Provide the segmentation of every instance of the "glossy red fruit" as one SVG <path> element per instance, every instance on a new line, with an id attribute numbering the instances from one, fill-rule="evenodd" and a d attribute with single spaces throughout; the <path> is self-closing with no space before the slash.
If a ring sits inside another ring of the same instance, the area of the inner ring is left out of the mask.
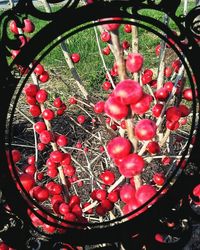
<path id="1" fill-rule="evenodd" d="M 79 196 L 77 195 L 72 195 L 71 197 L 70 195 L 69 204 L 70 208 L 72 208 L 76 205 L 80 205 L 80 203 L 81 201 Z"/>
<path id="2" fill-rule="evenodd" d="M 111 38 L 111 36 L 109 32 L 105 31 L 101 33 L 100 37 L 102 42 L 108 42 Z"/>
<path id="3" fill-rule="evenodd" d="M 41 109 L 40 108 L 38 105 L 30 105 L 29 110 L 30 114 L 34 117 L 38 117 L 41 113 Z"/>
<path id="4" fill-rule="evenodd" d="M 126 204 L 122 209 L 123 213 L 124 214 L 126 215 L 127 214 L 134 211 L 134 210 L 138 209 L 141 205 L 135 198 L 131 200 L 127 203 Z M 131 219 L 137 216 L 141 213 L 145 211 L 147 209 L 146 207 L 142 209 L 127 218 Z"/>
<path id="5" fill-rule="evenodd" d="M 37 133 L 39 134 L 43 131 L 46 130 L 46 126 L 44 122 L 40 121 L 38 123 L 37 121 L 34 125 L 34 128 Z"/>
<path id="6" fill-rule="evenodd" d="M 58 173 L 58 170 L 55 168 L 48 168 L 46 174 L 51 178 L 53 178 L 57 177 Z"/>
<path id="7" fill-rule="evenodd" d="M 161 46 L 159 43 L 156 47 L 155 51 L 157 58 L 160 54 Z"/>
<path id="8" fill-rule="evenodd" d="M 200 184 L 196 185 L 192 192 L 194 196 L 200 199 Z M 198 202 L 194 201 L 195 204 L 199 205 L 200 203 L 200 202 L 196 201 Z"/>
<path id="9" fill-rule="evenodd" d="M 144 84 L 149 84 L 152 80 L 152 75 L 148 74 L 146 74 L 144 73 L 141 78 L 143 84 L 146 85 Z"/>
<path id="10" fill-rule="evenodd" d="M 41 83 L 46 83 L 49 79 L 49 75 L 47 71 L 44 71 L 40 76 L 39 74 L 39 78 L 37 79 L 39 79 Z"/>
<path id="11" fill-rule="evenodd" d="M 68 165 L 69 166 L 65 166 L 63 170 L 64 170 L 64 174 L 69 177 L 72 177 L 76 172 L 76 170 L 74 166 Z"/>
<path id="12" fill-rule="evenodd" d="M 129 140 L 123 137 L 119 137 L 121 136 L 117 137 L 116 137 L 108 142 L 107 146 L 108 154 L 109 154 L 111 158 L 122 158 L 126 156 L 130 153 L 131 149 L 131 144 Z"/>
<path id="13" fill-rule="evenodd" d="M 28 96 L 35 97 L 38 90 L 38 89 L 37 85 L 33 84 L 29 84 L 25 86 L 23 90 L 23 91 L 27 97 Z"/>
<path id="14" fill-rule="evenodd" d="M 161 234 L 157 233 L 155 236 L 155 240 L 162 243 L 164 242 L 164 238 Z"/>
<path id="15" fill-rule="evenodd" d="M 41 143 L 39 143 L 38 142 L 37 147 L 39 151 L 43 151 L 45 148 L 45 144 Z"/>
<path id="16" fill-rule="evenodd" d="M 27 160 L 28 164 L 30 165 L 34 165 L 35 163 L 35 155 L 30 155 Z"/>
<path id="17" fill-rule="evenodd" d="M 179 108 L 175 106 L 173 107 L 169 107 L 166 111 L 166 119 L 171 122 L 177 122 L 181 117 L 181 112 Z"/>
<path id="18" fill-rule="evenodd" d="M 115 190 L 111 191 L 108 195 L 108 199 L 113 203 L 117 202 L 119 199 L 119 191 Z"/>
<path id="19" fill-rule="evenodd" d="M 43 103 L 47 100 L 48 96 L 48 94 L 46 90 L 42 89 L 41 89 L 37 91 L 36 95 L 36 99 L 38 102 L 39 103 Z"/>
<path id="20" fill-rule="evenodd" d="M 79 115 L 77 118 L 77 120 L 79 124 L 83 124 L 84 123 L 86 119 L 84 115 Z"/>
<path id="21" fill-rule="evenodd" d="M 125 79 L 117 84 L 115 89 L 114 89 L 113 93 L 115 97 L 119 97 L 122 104 L 126 105 L 131 104 L 133 104 L 137 102 L 141 99 L 143 95 L 143 91 L 142 88 L 139 83 L 133 80 L 127 79 Z"/>
<path id="22" fill-rule="evenodd" d="M 34 32 L 35 28 L 35 27 L 31 20 L 29 19 L 24 19 L 24 25 L 23 32 L 30 33 Z"/>
<path id="23" fill-rule="evenodd" d="M 169 81 L 170 82 L 167 82 L 164 84 L 164 88 L 168 90 L 168 92 L 171 92 L 172 91 L 174 86 L 173 82 Z"/>
<path id="24" fill-rule="evenodd" d="M 137 191 L 136 190 L 135 197 L 137 200 L 141 205 L 145 203 L 158 192 L 156 190 L 153 186 L 146 184 L 141 186 L 140 186 L 138 190 Z M 151 204 L 155 202 L 156 200 L 155 198 L 151 203 Z"/>
<path id="25" fill-rule="evenodd" d="M 168 98 L 169 94 L 169 92 L 166 88 L 162 87 L 156 91 L 155 94 L 156 99 L 160 101 L 164 101 Z"/>
<path id="26" fill-rule="evenodd" d="M 187 117 L 190 113 L 190 109 L 185 105 L 184 104 L 180 104 L 178 107 L 178 109 L 179 109 L 181 113 L 181 117 Z"/>
<path id="27" fill-rule="evenodd" d="M 147 94 L 144 93 L 140 100 L 136 103 L 130 105 L 132 111 L 137 114 L 141 115 L 147 112 L 150 108 L 151 103 L 153 99 L 151 95 Z"/>
<path id="28" fill-rule="evenodd" d="M 64 166 L 70 165 L 71 163 L 71 155 L 68 153 L 64 153 L 63 158 L 62 162 L 61 160 L 61 165 Z"/>
<path id="29" fill-rule="evenodd" d="M 94 107 L 94 112 L 98 114 L 103 113 L 104 112 L 104 108 L 105 102 L 104 101 L 100 101 L 96 103 Z"/>
<path id="30" fill-rule="evenodd" d="M 130 47 L 130 43 L 126 40 L 125 39 L 122 43 L 122 48 L 126 50 Z"/>
<path id="31" fill-rule="evenodd" d="M 64 156 L 62 152 L 57 150 L 54 151 L 50 153 L 50 157 L 51 161 L 55 163 L 59 163 L 63 160 L 63 156 Z"/>
<path id="32" fill-rule="evenodd" d="M 64 103 L 62 102 L 60 97 L 58 97 L 54 99 L 53 105 L 57 108 L 61 108 L 62 104 Z"/>
<path id="33" fill-rule="evenodd" d="M 164 69 L 164 73 L 165 77 L 169 78 L 172 74 L 172 70 L 171 67 L 167 67 Z"/>
<path id="34" fill-rule="evenodd" d="M 105 199 L 106 199 L 107 193 L 105 190 L 101 189 L 96 189 L 95 195 L 95 199 L 99 201 L 101 201 Z"/>
<path id="35" fill-rule="evenodd" d="M 98 20 L 100 21 L 110 21 L 111 23 L 105 24 L 102 25 L 104 29 L 106 29 L 108 31 L 113 31 L 118 29 L 120 25 L 120 23 L 113 23 L 111 22 L 114 21 L 119 21 L 123 19 L 119 17 L 114 17 L 112 18 L 106 18 Z"/>
<path id="36" fill-rule="evenodd" d="M 166 123 L 166 128 L 173 131 L 178 129 L 180 125 L 178 121 L 171 121 L 167 120 Z"/>
<path id="37" fill-rule="evenodd" d="M 21 159 L 21 154 L 19 150 L 13 149 L 11 152 L 14 163 L 16 163 L 20 161 Z"/>
<path id="38" fill-rule="evenodd" d="M 27 96 L 26 97 L 26 103 L 30 105 L 36 105 L 37 102 L 35 97 Z"/>
<path id="39" fill-rule="evenodd" d="M 140 120 L 135 126 L 134 131 L 136 137 L 140 140 L 151 140 L 154 136 L 155 138 L 156 132 L 157 127 L 155 123 L 155 122 L 149 119 L 144 119 Z"/>
<path id="40" fill-rule="evenodd" d="M 101 176 L 99 176 L 102 181 L 103 181 L 105 185 L 112 185 L 115 181 L 115 175 L 112 171 L 108 170 L 104 171 L 104 172 L 99 175 Z"/>
<path id="41" fill-rule="evenodd" d="M 26 166 L 24 169 L 24 172 L 30 175 L 34 176 L 34 175 L 36 171 L 36 167 L 33 165 L 28 165 L 30 166 Z"/>
<path id="42" fill-rule="evenodd" d="M 120 120 L 124 118 L 128 115 L 128 107 L 125 105 L 121 103 L 120 98 L 116 97 L 109 97 L 107 101 L 105 102 L 104 109 L 105 113 L 111 117 L 112 118 L 118 120 Z"/>
<path id="43" fill-rule="evenodd" d="M 44 68 L 41 64 L 37 64 L 37 65 L 34 70 L 34 72 L 36 75 L 40 75 L 44 73 Z"/>
<path id="44" fill-rule="evenodd" d="M 68 143 L 68 138 L 64 135 L 59 135 L 56 140 L 56 144 L 57 142 L 58 146 L 63 147 L 67 145 Z"/>
<path id="45" fill-rule="evenodd" d="M 120 191 L 120 199 L 125 203 L 127 203 L 135 198 L 135 194 L 136 190 L 135 189 L 132 185 L 128 184 L 124 184 L 121 188 Z"/>
<path id="46" fill-rule="evenodd" d="M 42 130 L 44 131 L 40 132 L 40 134 L 39 138 L 41 142 L 41 143 L 46 144 L 50 143 L 52 139 L 52 135 L 50 131 L 46 130 Z"/>
<path id="47" fill-rule="evenodd" d="M 193 101 L 194 95 L 193 97 L 192 89 L 190 88 L 186 88 L 185 90 L 184 88 L 183 94 L 183 98 L 188 101 Z"/>
<path id="48" fill-rule="evenodd" d="M 49 197 L 49 192 L 47 188 L 38 186 L 34 188 L 33 192 L 33 196 L 37 201 L 41 202 L 46 201 Z"/>
<path id="49" fill-rule="evenodd" d="M 128 178 L 130 178 L 141 173 L 145 165 L 145 162 L 142 157 L 135 153 L 132 153 L 123 158 L 120 164 L 118 165 L 120 174 Z"/>
<path id="50" fill-rule="evenodd" d="M 105 55 L 109 55 L 111 51 L 110 47 L 108 46 L 102 49 L 102 53 Z"/>
<path id="51" fill-rule="evenodd" d="M 178 59 L 177 59 L 173 61 L 172 66 L 172 67 L 177 74 L 181 66 L 181 61 Z"/>
<path id="52" fill-rule="evenodd" d="M 133 32 L 132 31 L 132 26 L 129 24 L 125 24 L 124 27 L 124 32 L 129 33 Z"/>
<path id="53" fill-rule="evenodd" d="M 98 216 L 99 215 L 100 216 L 104 216 L 105 215 L 107 211 L 100 205 L 98 205 L 95 210 Z"/>
<path id="54" fill-rule="evenodd" d="M 68 204 L 64 202 L 60 204 L 59 207 L 59 213 L 63 215 L 65 215 L 69 213 L 70 212 L 70 208 Z"/>
<path id="55" fill-rule="evenodd" d="M 111 211 L 113 209 L 114 205 L 109 199 L 105 199 L 100 202 L 102 203 L 100 203 L 103 208 L 107 211 Z"/>
<path id="56" fill-rule="evenodd" d="M 51 121 L 55 116 L 54 111 L 50 109 L 45 109 L 42 113 L 42 117 L 46 120 Z"/>
<path id="57" fill-rule="evenodd" d="M 80 54 L 76 53 L 74 53 L 71 55 L 71 59 L 73 63 L 78 63 L 80 60 Z"/>
<path id="58" fill-rule="evenodd" d="M 129 53 L 126 60 L 126 67 L 129 72 L 134 73 L 139 72 L 141 69 L 143 65 L 143 56 L 139 53 Z"/>
<path id="59" fill-rule="evenodd" d="M 33 176 L 32 176 L 28 174 L 24 173 L 25 174 L 21 174 L 19 178 L 20 178 L 20 182 L 21 182 L 25 190 L 28 192 L 32 189 L 35 184 L 35 180 L 34 180 Z"/>
<path id="60" fill-rule="evenodd" d="M 165 178 L 164 174 L 160 173 L 155 173 L 153 176 L 153 180 L 155 183 L 156 184 L 159 186 L 162 186 L 164 183 L 165 182 Z"/>
<path id="61" fill-rule="evenodd" d="M 105 81 L 102 86 L 102 88 L 106 91 L 108 91 L 111 87 L 112 86 L 110 82 L 109 81 Z"/>
<path id="62" fill-rule="evenodd" d="M 150 141 L 152 142 L 149 142 L 146 148 L 147 151 L 151 154 L 155 154 L 160 152 L 160 147 L 158 143 L 159 142 L 154 141 Z"/>
<path id="63" fill-rule="evenodd" d="M 155 117 L 159 117 L 161 113 L 164 106 L 161 104 L 158 103 L 154 105 L 152 109 L 152 115 Z"/>

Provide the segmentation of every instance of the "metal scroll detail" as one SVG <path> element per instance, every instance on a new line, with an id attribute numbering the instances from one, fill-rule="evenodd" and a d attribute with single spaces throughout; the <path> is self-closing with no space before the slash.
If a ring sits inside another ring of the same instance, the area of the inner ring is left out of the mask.
<path id="1" fill-rule="evenodd" d="M 200 49 L 196 39 L 200 37 L 200 26 L 199 22 L 200 8 L 196 7 L 184 17 L 176 16 L 176 10 L 180 4 L 180 0 L 163 0 L 158 2 L 153 0 L 117 1 L 93 1 L 94 3 L 81 7 L 78 5 L 80 1 L 76 0 L 67 1 L 61 10 L 55 13 L 43 13 L 37 10 L 31 0 L 20 0 L 16 7 L 3 13 L 0 18 L 1 24 L 0 57 L 0 66 L 1 70 L 0 75 L 0 106 L 1 122 L 0 126 L 1 136 L 0 140 L 1 146 L 0 156 L 2 160 L 0 164 L 0 188 L 3 194 L 1 198 L 0 215 L 0 236 L 7 244 L 20 249 L 60 249 L 57 247 L 65 243 L 69 243 L 73 245 L 94 245 L 100 243 L 107 243 L 114 244 L 112 249 L 117 246 L 115 242 L 121 242 L 126 249 L 131 249 L 133 244 L 135 249 L 141 249 L 144 245 L 149 249 L 179 249 L 185 245 L 191 236 L 191 227 L 190 223 L 193 218 L 199 221 L 199 215 L 196 214 L 191 206 L 192 202 L 192 190 L 199 182 L 200 174 L 200 170 L 197 163 L 200 158 L 195 155 L 199 148 L 198 141 L 194 146 L 189 162 L 194 162 L 197 166 L 192 176 L 183 172 L 170 190 L 149 209 L 135 218 L 124 223 L 120 223 L 120 218 L 116 221 L 116 225 L 112 225 L 104 227 L 104 223 L 98 227 L 92 228 L 69 229 L 66 234 L 46 235 L 42 235 L 32 226 L 29 218 L 26 212 L 30 205 L 25 201 L 16 188 L 7 165 L 5 150 L 5 133 L 7 114 L 12 96 L 19 81 L 12 71 L 14 64 L 27 68 L 30 63 L 48 44 L 65 32 L 84 24 L 102 18 L 110 17 L 111 15 L 126 18 L 133 18 L 153 25 L 166 34 L 175 41 L 175 45 L 171 44 L 172 48 L 177 52 L 189 73 L 190 67 L 195 77 L 197 83 L 200 83 L 200 66 L 199 59 Z M 24 46 L 19 56 L 17 56 L 13 63 L 9 64 L 7 59 L 10 49 L 18 49 L 19 43 L 17 36 L 15 40 L 10 39 L 7 33 L 7 26 L 10 20 L 14 19 L 17 23 L 19 27 L 23 27 L 22 20 L 29 15 L 50 22 L 31 39 L 28 46 Z M 180 31 L 180 35 L 177 35 L 160 21 L 156 20 L 149 16 L 142 15 L 139 11 L 143 9 L 159 10 L 167 14 L 175 23 Z M 177 240 L 169 245 L 155 240 L 155 233 L 162 233 L 174 236 Z M 6 210 L 3 200 L 10 206 L 12 212 Z M 189 68 L 179 51 L 180 48 L 188 62 Z M 48 0 L 49 3 L 58 3 L 64 1 L 58 0 Z M 60 25 L 67 15 L 68 23 Z M 151 28 L 151 30 L 164 39 L 161 34 Z M 175 223 L 173 227 L 168 226 L 171 222 Z M 194 85 L 191 75 L 189 81 Z M 199 85 L 197 84 L 198 92 L 200 96 Z M 186 39 L 186 43 L 181 42 Z M 197 134 L 199 135 L 199 126 Z M 102 12 L 98 12 L 99 8 Z M 76 19 L 72 18 L 76 15 Z M 20 238 L 20 241 L 15 240 Z"/>

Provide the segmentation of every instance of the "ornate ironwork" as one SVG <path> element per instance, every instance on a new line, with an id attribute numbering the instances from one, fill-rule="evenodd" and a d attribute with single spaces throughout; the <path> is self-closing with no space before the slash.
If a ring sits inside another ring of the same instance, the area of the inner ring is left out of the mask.
<path id="1" fill-rule="evenodd" d="M 173 40 L 176 44 L 170 44 L 182 61 L 189 77 L 194 93 L 194 85 L 191 73 L 195 76 L 196 82 L 200 83 L 200 65 L 199 61 L 200 49 L 197 41 L 200 35 L 199 20 L 200 10 L 199 6 L 190 11 L 187 16 L 175 16 L 181 0 L 164 0 L 160 1 L 150 0 L 144 0 L 106 1 L 100 0 L 85 6 L 79 6 L 79 0 L 68 0 L 61 9 L 54 13 L 43 13 L 36 8 L 31 0 L 19 0 L 18 4 L 12 9 L 4 12 L 0 18 L 1 24 L 0 55 L 0 103 L 0 110 L 1 118 L 0 129 L 1 133 L 0 142 L 1 149 L 0 153 L 1 159 L 0 188 L 2 192 L 0 211 L 0 237 L 9 245 L 18 249 L 58 249 L 64 243 L 69 243 L 73 245 L 94 245 L 100 243 L 110 243 L 106 246 L 112 249 L 120 247 L 115 242 L 121 242 L 126 249 L 140 249 L 145 245 L 147 249 L 181 249 L 190 238 L 191 234 L 191 223 L 192 217 L 199 221 L 199 216 L 194 211 L 191 205 L 192 190 L 199 182 L 200 177 L 199 158 L 198 154 L 199 146 L 198 139 L 194 146 L 188 164 L 193 163 L 197 166 L 192 175 L 183 171 L 174 184 L 157 202 L 146 211 L 133 219 L 123 222 L 121 218 L 105 223 L 94 225 L 75 224 L 76 227 L 67 229 L 67 233 L 51 235 L 45 235 L 34 228 L 27 213 L 27 208 L 31 209 L 31 202 L 38 206 L 29 196 L 28 201 L 21 196 L 14 183 L 7 165 L 5 150 L 5 138 L 7 115 L 12 97 L 20 80 L 13 72 L 14 65 L 19 65 L 26 69 L 35 58 L 55 39 L 67 32 L 65 36 L 44 52 L 40 60 L 54 47 L 63 40 L 69 37 L 74 33 L 104 22 L 90 23 L 92 21 L 113 16 L 134 19 L 135 21 L 125 21 L 145 28 L 167 41 L 163 33 Z M 10 20 L 15 20 L 19 27 L 23 28 L 23 18 L 31 16 L 50 22 L 30 40 L 29 44 L 21 48 L 21 52 L 10 65 L 6 59 L 12 49 L 19 49 L 19 38 L 10 39 L 7 32 L 7 27 Z M 139 12 L 144 9 L 157 10 L 167 14 L 178 27 L 180 34 L 176 34 L 162 22 Z M 169 244 L 156 241 L 155 236 L 157 232 L 171 235 L 179 240 Z M 194 117 L 190 135 L 191 139 L 194 128 L 196 102 L 194 99 Z M 46 223 L 62 227 L 54 223 L 50 223 L 37 213 L 37 216 Z M 190 145 L 189 140 L 180 165 L 184 159 Z M 49 0 L 48 3 L 61 3 L 61 0 Z M 6 209 L 3 198 L 9 206 L 12 212 Z M 16 95 L 16 101 L 13 105 L 13 111 L 20 96 Z M 170 180 L 174 177 L 179 168 L 170 176 Z M 199 125 L 196 132 L 199 139 L 200 130 Z M 167 184 L 158 192 L 157 196 L 166 188 Z M 199 84 L 197 84 L 198 96 L 200 96 Z M 24 85 L 31 72 L 29 72 L 23 84 Z M 168 226 L 170 222 L 175 223 L 173 227 Z M 28 195 L 21 184 L 23 190 L 28 198 Z M 66 17 L 68 21 L 63 23 Z M 77 27 L 76 31 L 70 31 Z M 11 114 L 11 124 L 13 118 Z M 151 27 L 145 24 L 151 24 Z"/>

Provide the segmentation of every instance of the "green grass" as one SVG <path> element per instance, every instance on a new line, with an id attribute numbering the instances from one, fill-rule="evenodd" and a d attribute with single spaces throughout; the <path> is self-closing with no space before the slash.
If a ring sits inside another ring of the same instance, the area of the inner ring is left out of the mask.
<path id="1" fill-rule="evenodd" d="M 102 65 L 101 59 L 98 53 L 98 49 L 95 37 L 94 29 L 92 28 L 77 33 L 71 37 L 67 41 L 70 54 L 71 53 L 80 53 L 81 60 L 76 66 L 77 71 L 85 83 L 89 91 L 99 90 L 100 87 L 103 81 L 105 81 L 105 71 Z M 159 37 L 148 31 L 139 27 L 139 43 L 140 51 L 144 56 L 145 59 L 144 64 L 144 68 L 155 68 L 158 64 L 158 59 L 155 55 L 155 47 L 160 41 Z M 71 78 L 70 72 L 67 66 L 65 67 L 66 63 L 62 52 L 59 46 L 54 49 L 44 58 L 43 63 L 46 68 L 62 69 L 62 73 L 67 77 Z M 163 13 L 158 11 L 142 10 L 143 14 L 151 16 L 158 20 L 162 20 L 163 16 Z M 36 26 L 36 31 L 30 37 L 43 28 L 46 24 L 46 22 L 35 18 L 31 18 Z M 120 41 L 127 40 L 131 43 L 131 35 L 123 32 L 123 25 L 121 25 L 120 30 Z M 113 63 L 114 59 L 113 55 L 109 55 L 104 57 L 107 65 L 109 69 L 111 68 Z M 183 5 L 181 5 L 177 11 L 177 15 L 181 15 L 183 12 Z M 171 20 L 169 24 L 171 28 L 176 30 L 176 26 Z M 189 3 L 189 9 L 194 8 L 194 3 Z M 102 48 L 107 45 L 101 42 L 100 42 Z"/>

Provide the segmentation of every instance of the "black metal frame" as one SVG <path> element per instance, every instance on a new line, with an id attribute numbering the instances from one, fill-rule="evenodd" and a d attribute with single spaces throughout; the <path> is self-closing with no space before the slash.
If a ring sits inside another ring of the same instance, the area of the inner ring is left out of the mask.
<path id="1" fill-rule="evenodd" d="M 127 249 L 140 249 L 144 244 L 149 249 L 181 249 L 189 239 L 191 234 L 191 227 L 189 222 L 187 228 L 176 227 L 176 230 L 168 227 L 160 220 L 165 217 L 178 223 L 185 218 L 189 221 L 193 218 L 199 220 L 199 216 L 195 214 L 190 205 L 189 194 L 192 198 L 192 189 L 200 182 L 200 172 L 198 151 L 200 142 L 197 139 L 188 162 L 196 163 L 197 168 L 193 175 L 188 175 L 183 171 L 181 175 L 167 193 L 160 198 L 156 203 L 145 212 L 131 220 L 121 223 L 121 218 L 115 220 L 108 223 L 103 223 L 92 226 L 92 229 L 88 229 L 81 224 L 78 224 L 79 229 L 69 229 L 66 234 L 45 235 L 40 234 L 32 225 L 30 219 L 27 214 L 27 208 L 30 208 L 29 203 L 21 196 L 14 183 L 7 165 L 5 150 L 5 134 L 7 122 L 7 114 L 10 107 L 10 103 L 17 86 L 21 80 L 17 78 L 11 73 L 15 64 L 28 68 L 28 66 L 48 44 L 64 33 L 68 32 L 62 39 L 70 37 L 73 33 L 94 26 L 88 22 L 102 18 L 114 16 L 126 18 L 134 18 L 135 22 L 125 21 L 147 29 L 167 41 L 163 33 L 175 41 L 175 45 L 171 44 L 171 46 L 180 58 L 186 69 L 194 93 L 194 84 L 192 79 L 191 72 L 195 77 L 197 83 L 200 82 L 200 64 L 199 60 L 200 50 L 199 46 L 196 40 L 200 38 L 200 24 L 197 18 L 200 14 L 200 7 L 196 7 L 185 16 L 176 16 L 176 10 L 180 4 L 180 0 L 166 0 L 158 1 L 151 0 L 109 1 L 94 1 L 94 3 L 83 7 L 78 6 L 80 0 L 69 0 L 66 5 L 57 12 L 53 13 L 42 13 L 34 7 L 31 0 L 21 0 L 14 8 L 3 13 L 0 18 L 1 26 L 0 51 L 0 114 L 1 118 L 0 129 L 1 133 L 0 142 L 0 156 L 1 160 L 0 165 L 0 190 L 2 190 L 2 196 L 0 208 L 0 237 L 6 242 L 17 249 L 28 249 L 28 244 L 30 249 L 34 249 L 34 244 L 41 244 L 40 249 L 59 249 L 58 245 L 64 242 L 76 245 L 89 245 L 101 243 L 107 243 L 122 242 Z M 7 58 L 10 49 L 17 49 L 19 45 L 18 39 L 12 40 L 8 37 L 6 29 L 9 21 L 13 19 L 22 27 L 21 20 L 28 15 L 36 17 L 50 22 L 32 38 L 28 44 L 22 48 L 21 52 L 9 66 Z M 179 36 L 174 34 L 172 30 L 160 21 L 156 20 L 149 16 L 144 16 L 138 11 L 144 9 L 159 10 L 168 15 L 176 24 L 180 32 Z M 180 240 L 172 244 L 166 244 L 160 243 L 153 238 L 157 232 L 171 234 L 180 237 Z M 194 99 L 194 113 L 193 122 L 187 147 L 180 162 L 179 167 L 171 176 L 172 179 L 178 170 L 189 148 L 194 128 L 197 100 Z M 9 127 L 11 131 L 14 110 L 20 94 L 20 91 L 16 96 L 12 111 Z M 40 60 L 47 55 L 50 50 L 62 41 L 60 40 L 53 44 L 53 46 L 44 52 Z M 5 202 L 10 206 L 12 213 L 6 210 L 4 206 Z M 159 31 L 155 30 L 144 23 L 157 27 Z M 200 96 L 200 87 L 198 83 L 197 85 L 198 96 Z M 197 132 L 197 138 L 199 138 L 200 129 L 198 125 Z M 168 183 L 156 194 L 159 195 L 168 184 Z M 44 222 L 54 225 L 43 218 L 38 215 Z M 50 3 L 61 2 L 61 0 L 55 1 L 51 0 Z M 67 22 L 63 25 L 63 21 L 67 16 Z M 25 80 L 20 88 L 21 91 L 26 81 Z M 69 31 L 78 27 L 75 32 Z M 133 240 L 131 236 L 138 234 Z M 21 185 L 21 187 L 26 195 L 28 195 Z M 179 48 L 183 52 L 183 56 L 180 52 Z M 10 141 L 12 137 L 10 133 L 9 137 Z M 186 40 L 186 44 L 181 41 Z M 30 199 L 30 203 L 35 201 Z M 141 23 L 137 22 L 140 19 Z M 31 73 L 30 71 L 27 78 Z"/>

